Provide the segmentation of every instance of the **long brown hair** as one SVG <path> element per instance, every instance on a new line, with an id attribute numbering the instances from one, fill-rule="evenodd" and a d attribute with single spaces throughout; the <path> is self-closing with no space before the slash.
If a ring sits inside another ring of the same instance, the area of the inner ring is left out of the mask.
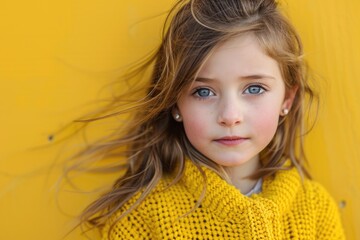
<path id="1" fill-rule="evenodd" d="M 278 62 L 287 90 L 296 87 L 298 88 L 291 110 L 287 116 L 281 118 L 275 137 L 260 154 L 262 168 L 252 177 L 261 177 L 271 175 L 281 167 L 287 159 L 302 173 L 306 172 L 303 163 L 305 159 L 303 148 L 305 97 L 310 103 L 315 96 L 307 81 L 307 73 L 303 57 L 303 49 L 300 38 L 290 23 L 279 10 L 276 2 L 271 0 L 179 0 L 169 13 L 165 23 L 161 45 L 155 53 L 124 78 L 129 79 L 140 79 L 141 74 L 151 68 L 151 73 L 143 90 L 130 91 L 126 94 L 114 98 L 113 102 L 100 112 L 103 115 L 93 116 L 91 120 L 83 120 L 87 122 L 124 114 L 128 121 L 120 126 L 114 133 L 89 146 L 76 156 L 81 161 L 110 157 L 119 157 L 118 165 L 126 170 L 121 174 L 110 190 L 86 208 L 81 217 L 81 223 L 89 223 L 96 228 L 102 226 L 108 218 L 121 208 L 124 204 L 136 194 L 140 193 L 139 198 L 131 208 L 121 214 L 119 218 L 123 217 L 145 198 L 164 175 L 173 175 L 175 183 L 182 177 L 185 159 L 188 158 L 201 170 L 200 166 L 208 166 L 226 179 L 225 170 L 196 150 L 187 139 L 182 124 L 174 120 L 171 113 L 181 93 L 188 88 L 195 78 L 201 67 L 217 45 L 233 37 L 245 34 L 252 34 L 267 54 Z M 133 101 L 127 100 L 135 93 L 138 98 Z"/>

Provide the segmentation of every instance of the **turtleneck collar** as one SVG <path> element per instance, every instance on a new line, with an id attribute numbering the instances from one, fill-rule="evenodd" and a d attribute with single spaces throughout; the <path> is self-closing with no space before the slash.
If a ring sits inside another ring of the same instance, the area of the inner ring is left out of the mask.
<path id="1" fill-rule="evenodd" d="M 300 176 L 295 168 L 288 170 L 280 170 L 273 176 L 263 179 L 262 192 L 248 197 L 244 195 L 232 185 L 229 184 L 213 171 L 206 167 L 202 167 L 203 170 L 206 176 L 206 191 L 201 205 L 208 208 L 221 217 L 228 217 L 234 214 L 242 213 L 251 206 L 256 207 L 262 207 L 264 204 L 271 205 L 275 211 L 285 212 L 290 207 L 293 200 L 301 185 L 301 180 Z M 184 175 L 181 181 L 193 197 L 199 200 L 204 186 L 204 180 L 202 175 L 198 169 L 190 160 L 186 160 L 185 166 Z"/>

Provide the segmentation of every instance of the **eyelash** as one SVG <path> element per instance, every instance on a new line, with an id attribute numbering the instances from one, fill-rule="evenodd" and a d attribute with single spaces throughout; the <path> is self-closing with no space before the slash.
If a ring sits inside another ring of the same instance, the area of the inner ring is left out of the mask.
<path id="1" fill-rule="evenodd" d="M 204 87 L 198 87 L 200 88 L 196 88 L 192 94 L 193 95 L 194 95 L 200 99 L 205 99 L 209 97 L 214 96 L 215 94 L 213 91 L 208 88 Z M 267 91 L 264 87 L 258 84 L 254 84 L 247 87 L 243 92 L 243 93 L 253 95 L 260 95 Z M 199 93 L 202 89 L 203 90 L 209 91 L 209 95 L 207 96 L 200 96 Z M 256 88 L 260 91 L 257 93 L 251 93 L 248 91 L 252 88 Z"/>
<path id="2" fill-rule="evenodd" d="M 211 96 L 213 96 L 216 94 L 213 91 L 208 88 L 204 87 L 199 87 L 198 89 L 197 87 L 193 93 L 193 95 L 194 95 L 200 99 L 205 99 Z M 199 93 L 201 90 L 205 90 L 209 91 L 209 95 L 207 96 L 200 96 Z"/>
<path id="3" fill-rule="evenodd" d="M 262 85 L 254 84 L 256 85 L 251 85 L 246 88 L 244 92 L 244 93 L 247 92 L 246 94 L 255 95 L 260 95 L 267 91 L 267 89 L 265 89 Z M 258 93 L 252 93 L 248 92 L 250 88 L 255 88 L 259 89 L 260 92 Z"/>

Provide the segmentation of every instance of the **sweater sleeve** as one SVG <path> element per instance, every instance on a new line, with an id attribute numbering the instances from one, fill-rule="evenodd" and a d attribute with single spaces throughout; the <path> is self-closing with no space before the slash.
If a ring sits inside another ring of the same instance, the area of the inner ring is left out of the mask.
<path id="1" fill-rule="evenodd" d="M 152 239 L 150 229 L 145 222 L 142 217 L 140 213 L 135 209 L 127 215 L 119 220 L 116 220 L 117 215 L 110 218 L 102 230 L 102 240 L 109 240 L 132 239 Z"/>
<path id="2" fill-rule="evenodd" d="M 317 231 L 316 239 L 331 240 L 341 240 L 345 239 L 344 231 L 342 226 L 338 209 L 336 204 L 332 197 L 328 193 L 320 184 L 314 183 L 315 200 Z"/>

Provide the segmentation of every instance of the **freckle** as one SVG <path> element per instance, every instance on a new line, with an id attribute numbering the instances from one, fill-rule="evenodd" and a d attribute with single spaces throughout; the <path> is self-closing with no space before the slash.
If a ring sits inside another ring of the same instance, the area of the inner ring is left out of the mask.
<path id="1" fill-rule="evenodd" d="M 52 134 L 48 136 L 48 141 L 51 142 L 54 140 L 54 134 L 53 136 Z"/>
<path id="2" fill-rule="evenodd" d="M 339 202 L 339 207 L 341 208 L 345 208 L 346 206 L 346 202 L 347 201 L 343 200 Z"/>

